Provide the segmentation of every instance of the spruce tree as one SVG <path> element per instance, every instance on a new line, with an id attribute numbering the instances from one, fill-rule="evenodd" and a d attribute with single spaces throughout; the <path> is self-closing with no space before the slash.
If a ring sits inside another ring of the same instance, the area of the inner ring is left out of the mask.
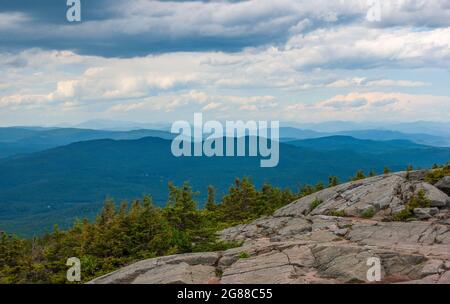
<path id="1" fill-rule="evenodd" d="M 338 178 L 335 176 L 330 176 L 329 179 L 329 187 L 333 187 L 338 185 L 339 183 Z"/>
<path id="2" fill-rule="evenodd" d="M 209 185 L 208 188 L 207 200 L 205 204 L 205 209 L 209 211 L 213 211 L 216 209 L 215 196 L 215 188 L 211 185 Z"/>

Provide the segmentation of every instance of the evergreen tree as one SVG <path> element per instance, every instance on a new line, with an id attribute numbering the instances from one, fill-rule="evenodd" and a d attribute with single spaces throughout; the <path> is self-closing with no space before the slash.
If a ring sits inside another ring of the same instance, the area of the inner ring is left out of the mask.
<path id="1" fill-rule="evenodd" d="M 208 197 L 205 210 L 199 210 L 194 198 L 196 194 L 186 182 L 180 188 L 169 182 L 169 196 L 166 207 L 162 208 L 155 206 L 150 196 L 145 196 L 141 199 L 133 201 L 129 207 L 128 202 L 122 202 L 117 209 L 112 199 L 107 199 L 102 209 L 94 221 L 90 223 L 87 219 L 76 220 L 70 229 L 62 230 L 56 225 L 51 233 L 28 240 L 21 239 L 0 231 L 0 283 L 66 283 L 66 258 L 75 256 L 80 258 L 83 271 L 82 280 L 86 281 L 135 261 L 147 258 L 186 252 L 225 250 L 238 244 L 223 242 L 217 239 L 217 232 L 232 225 L 246 223 L 262 216 L 271 214 L 279 208 L 294 201 L 300 197 L 311 194 L 323 188 L 321 182 L 315 186 L 304 185 L 298 194 L 294 194 L 290 189 L 279 189 L 265 182 L 259 191 L 248 177 L 235 181 L 221 201 L 215 202 L 214 187 L 208 187 Z M 434 182 L 450 174 L 450 167 L 443 167 L 429 172 L 426 177 L 427 181 Z M 329 186 L 338 184 L 337 178 L 333 176 L 329 178 Z M 358 171 L 356 178 L 363 178 L 364 172 Z"/>
<path id="2" fill-rule="evenodd" d="M 323 184 L 323 183 L 320 182 L 316 184 L 315 188 L 315 192 L 317 192 L 323 190 L 325 188 Z"/>
<path id="3" fill-rule="evenodd" d="M 365 179 L 366 177 L 363 171 L 361 170 L 359 170 L 354 177 L 351 178 L 351 181 L 355 181 Z"/>
<path id="4" fill-rule="evenodd" d="M 339 181 L 337 177 L 335 176 L 330 176 L 329 179 L 329 187 L 333 187 L 338 185 L 339 183 Z"/>
<path id="5" fill-rule="evenodd" d="M 213 211 L 216 209 L 215 196 L 215 190 L 213 186 L 210 185 L 209 184 L 207 192 L 208 190 L 207 200 L 205 204 L 205 209 L 209 211 Z"/>
<path id="6" fill-rule="evenodd" d="M 306 185 L 304 186 L 300 189 L 300 193 L 299 194 L 301 197 L 309 195 L 315 192 L 314 188 L 310 185 Z"/>

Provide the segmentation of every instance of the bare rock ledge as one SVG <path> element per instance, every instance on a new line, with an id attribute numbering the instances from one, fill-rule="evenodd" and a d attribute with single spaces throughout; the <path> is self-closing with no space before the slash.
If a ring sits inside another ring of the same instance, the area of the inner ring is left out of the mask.
<path id="1" fill-rule="evenodd" d="M 343 184 L 302 198 L 278 210 L 271 216 L 259 219 L 250 224 L 232 227 L 220 232 L 222 240 L 240 240 L 244 242 L 242 247 L 219 252 L 174 255 L 140 261 L 88 282 L 94 284 L 127 283 L 147 284 L 192 283 L 287 283 L 300 284 L 329 283 L 367 283 L 367 260 L 373 256 L 381 260 L 382 283 L 431 283 L 450 284 L 450 199 L 446 193 L 422 180 L 423 174 L 416 172 L 407 178 L 404 171 Z M 422 189 L 432 205 L 427 209 L 414 210 L 418 219 L 407 222 L 393 222 L 391 216 L 403 210 L 413 195 L 417 194 Z M 317 199 L 323 202 L 312 211 L 311 202 Z M 448 189 L 448 178 L 438 185 L 443 190 Z M 368 209 L 374 215 L 369 219 L 363 218 Z M 331 214 L 346 215 L 343 217 L 331 216 Z"/>

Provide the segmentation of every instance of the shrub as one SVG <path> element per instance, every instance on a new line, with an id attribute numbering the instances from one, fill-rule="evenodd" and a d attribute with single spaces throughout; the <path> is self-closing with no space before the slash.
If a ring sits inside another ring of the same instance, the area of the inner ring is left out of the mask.
<path id="1" fill-rule="evenodd" d="M 218 278 L 222 277 L 223 273 L 223 270 L 222 269 L 216 268 L 215 273 L 216 277 L 220 277 Z"/>
<path id="2" fill-rule="evenodd" d="M 351 181 L 356 181 L 361 180 L 366 178 L 366 177 L 363 171 L 361 170 L 359 170 L 354 177 L 351 178 Z"/>
<path id="3" fill-rule="evenodd" d="M 323 203 L 323 201 L 317 198 L 315 198 L 315 199 L 312 203 L 311 201 L 310 210 L 311 211 L 318 207 L 319 205 Z"/>
<path id="4" fill-rule="evenodd" d="M 250 254 L 246 252 L 241 252 L 238 256 L 239 259 L 246 259 L 250 257 Z"/>
<path id="5" fill-rule="evenodd" d="M 419 192 L 411 198 L 409 202 L 405 205 L 405 209 L 398 213 L 393 216 L 394 221 L 407 221 L 407 220 L 415 218 L 414 213 L 414 209 L 417 208 L 429 208 L 431 203 L 429 199 L 426 198 L 424 190 L 419 190 Z"/>
<path id="6" fill-rule="evenodd" d="M 441 179 L 446 176 L 450 176 L 450 167 L 448 166 L 443 166 L 445 167 L 438 168 L 428 171 L 425 177 L 425 181 L 429 183 L 434 184 L 438 182 Z"/>
<path id="7" fill-rule="evenodd" d="M 329 187 L 333 187 L 338 185 L 339 183 L 339 181 L 337 177 L 335 176 L 330 176 L 329 179 Z"/>
<path id="8" fill-rule="evenodd" d="M 405 209 L 398 213 L 393 216 L 393 220 L 396 221 L 403 222 L 408 220 L 409 219 L 414 218 L 414 216 L 411 212 L 411 211 L 406 208 Z"/>
<path id="9" fill-rule="evenodd" d="M 371 207 L 367 209 L 362 212 L 361 217 L 364 218 L 368 219 L 373 217 L 375 214 L 375 209 L 372 207 Z"/>
<path id="10" fill-rule="evenodd" d="M 323 183 L 320 182 L 316 184 L 315 189 L 316 192 L 323 190 L 325 187 L 323 184 Z"/>
<path id="11" fill-rule="evenodd" d="M 342 217 L 346 217 L 347 215 L 345 211 L 343 210 L 331 210 L 329 213 L 330 216 Z"/>

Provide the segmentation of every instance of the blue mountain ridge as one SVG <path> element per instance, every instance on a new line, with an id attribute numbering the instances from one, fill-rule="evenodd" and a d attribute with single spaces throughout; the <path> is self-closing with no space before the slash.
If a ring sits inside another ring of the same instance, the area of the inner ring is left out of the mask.
<path id="1" fill-rule="evenodd" d="M 301 140 L 291 143 L 280 143 L 280 162 L 276 168 L 260 168 L 259 157 L 174 157 L 170 152 L 171 140 L 153 137 L 129 140 L 104 139 L 78 142 L 27 155 L 17 156 L 0 160 L 0 229 L 25 235 L 37 234 L 50 229 L 54 223 L 67 226 L 76 218 L 93 217 L 106 197 L 113 197 L 116 201 L 136 199 L 145 194 L 152 195 L 156 204 L 164 205 L 167 199 L 167 182 L 172 181 L 178 184 L 189 181 L 195 190 L 199 191 L 198 201 L 201 205 L 204 201 L 206 189 L 209 184 L 216 186 L 219 198 L 226 191 L 236 177 L 250 176 L 258 187 L 265 182 L 282 187 L 289 187 L 295 190 L 306 183 L 313 184 L 320 181 L 325 183 L 330 175 L 336 175 L 344 182 L 358 170 L 382 172 L 384 166 L 388 166 L 393 170 L 403 170 L 410 164 L 416 167 L 429 167 L 435 163 L 444 163 L 450 160 L 450 148 L 440 148 L 416 144 L 408 141 L 391 141 L 385 142 L 361 140 L 349 137 L 334 136 L 316 139 Z"/>

